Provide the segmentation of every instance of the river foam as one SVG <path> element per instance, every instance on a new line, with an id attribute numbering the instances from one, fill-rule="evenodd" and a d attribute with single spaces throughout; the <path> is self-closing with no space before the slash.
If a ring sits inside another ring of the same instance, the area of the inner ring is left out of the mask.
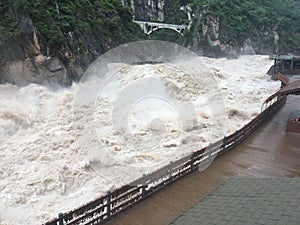
<path id="1" fill-rule="evenodd" d="M 238 59 L 215 59 L 199 57 L 200 61 L 205 64 L 205 68 L 199 66 L 198 71 L 201 78 L 199 82 L 194 82 L 189 76 L 188 71 L 170 64 L 127 65 L 123 64 L 111 65 L 111 73 L 115 73 L 118 79 L 106 85 L 93 104 L 86 102 L 79 107 L 81 111 L 74 115 L 73 106 L 79 84 L 75 84 L 71 87 L 53 90 L 35 83 L 22 88 L 8 84 L 0 85 L 0 220 L 0 225 L 31 224 L 40 224 L 56 216 L 58 212 L 65 212 L 89 201 L 111 189 L 130 181 L 175 159 L 185 155 L 237 130 L 259 113 L 263 102 L 267 97 L 279 89 L 280 83 L 272 81 L 265 73 L 272 64 L 268 56 L 242 56 Z M 154 87 L 159 91 L 154 95 L 149 95 L 134 102 L 127 112 L 128 129 L 132 135 L 126 143 L 126 135 L 116 128 L 122 121 L 117 116 L 122 116 L 119 111 L 113 114 L 115 108 L 124 103 L 124 94 L 130 96 L 135 90 L 142 92 L 140 88 L 146 79 L 145 91 Z M 195 116 L 188 118 L 182 116 L 179 103 L 173 104 L 167 96 L 171 96 L 174 101 L 190 103 L 198 121 L 194 122 Z M 92 119 L 86 116 L 92 105 L 94 111 Z M 82 125 L 73 123 L 73 119 L 85 121 Z M 85 132 L 94 129 L 96 137 Z M 134 86 L 134 82 L 139 80 L 138 85 Z M 92 85 L 98 80 L 91 80 Z M 99 142 L 102 146 L 99 153 Z M 205 96 L 209 91 L 210 97 Z M 115 119 L 118 123 L 112 124 Z M 223 107 L 217 108 L 222 103 Z"/>

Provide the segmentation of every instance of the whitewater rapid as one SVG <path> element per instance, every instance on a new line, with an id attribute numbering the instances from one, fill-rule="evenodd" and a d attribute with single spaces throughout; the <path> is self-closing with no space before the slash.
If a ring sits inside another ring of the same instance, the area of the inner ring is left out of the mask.
<path id="1" fill-rule="evenodd" d="M 195 82 L 188 76 L 189 72 L 170 64 L 159 64 L 131 65 L 121 64 L 111 65 L 110 73 L 114 73 L 118 79 L 107 85 L 98 95 L 97 101 L 92 104 L 85 103 L 79 106 L 79 111 L 74 115 L 74 105 L 80 84 L 74 84 L 69 88 L 62 88 L 54 90 L 44 86 L 33 84 L 21 88 L 10 84 L 0 85 L 0 225 L 33 224 L 40 224 L 56 216 L 60 212 L 65 212 L 81 205 L 114 188 L 132 180 L 169 162 L 203 147 L 240 128 L 260 112 L 262 104 L 266 98 L 279 89 L 281 83 L 273 81 L 265 73 L 273 63 L 266 56 L 242 56 L 238 59 L 214 59 L 203 57 L 198 58 L 205 67 L 198 66 L 200 82 Z M 123 127 L 118 130 L 113 125 L 117 126 L 123 122 L 120 110 L 113 114 L 125 100 L 119 96 L 130 95 L 132 91 L 140 88 L 151 93 L 153 84 L 160 93 L 153 94 L 134 102 L 133 106 L 126 112 L 129 132 L 135 134 L 125 141 L 127 135 L 121 134 Z M 181 115 L 182 110 L 178 104 L 182 104 L 195 114 L 190 120 Z M 92 119 L 85 114 L 92 106 L 95 113 Z M 96 127 L 96 136 L 89 136 L 89 129 Z M 93 86 L 98 80 L 89 80 L 85 84 Z M 82 124 L 74 124 L 73 120 L 82 120 Z M 139 81 L 138 85 L 134 86 L 133 81 Z M 173 102 L 166 96 L 172 96 Z M 99 142 L 102 147 L 99 153 Z"/>

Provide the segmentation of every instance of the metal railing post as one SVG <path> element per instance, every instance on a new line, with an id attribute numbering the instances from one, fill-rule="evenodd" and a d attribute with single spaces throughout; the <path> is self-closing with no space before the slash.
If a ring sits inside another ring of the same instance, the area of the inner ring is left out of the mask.
<path id="1" fill-rule="evenodd" d="M 146 196 L 145 195 L 146 189 L 146 174 L 143 174 L 142 183 L 142 197 Z"/>
<path id="2" fill-rule="evenodd" d="M 59 213 L 58 215 L 59 221 L 59 225 L 64 225 L 63 218 L 63 213 Z"/>
<path id="3" fill-rule="evenodd" d="M 170 161 L 169 166 L 169 170 L 168 168 L 169 172 L 168 170 L 169 176 L 169 181 L 171 182 L 173 179 L 172 175 L 173 171 L 173 161 Z"/>
<path id="4" fill-rule="evenodd" d="M 111 208 L 111 193 L 109 190 L 107 193 L 107 218 L 110 218 Z"/>
<path id="5" fill-rule="evenodd" d="M 226 149 L 227 140 L 225 139 L 227 139 L 226 136 L 224 136 L 223 141 L 223 151 L 227 150 Z"/>
<path id="6" fill-rule="evenodd" d="M 193 169 L 194 161 L 194 154 L 195 154 L 193 151 L 191 158 L 190 167 L 190 171 L 194 170 Z"/>

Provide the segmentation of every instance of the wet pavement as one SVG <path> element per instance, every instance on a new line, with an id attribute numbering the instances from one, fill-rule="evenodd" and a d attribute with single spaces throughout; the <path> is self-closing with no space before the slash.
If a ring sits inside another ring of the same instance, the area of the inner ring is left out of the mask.
<path id="1" fill-rule="evenodd" d="M 218 189 L 211 193 L 174 221 L 170 225 L 220 225 L 224 224 L 229 225 L 251 225 L 255 224 L 282 225 L 293 225 L 300 224 L 300 178 L 231 178 L 221 185 Z"/>

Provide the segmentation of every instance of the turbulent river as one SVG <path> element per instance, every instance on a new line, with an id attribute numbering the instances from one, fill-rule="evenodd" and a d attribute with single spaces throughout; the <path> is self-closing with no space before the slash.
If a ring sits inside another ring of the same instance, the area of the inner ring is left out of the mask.
<path id="1" fill-rule="evenodd" d="M 52 89 L 44 86 L 33 84 L 23 87 L 18 87 L 10 84 L 0 85 L 0 224 L 40 224 L 56 216 L 60 212 L 64 212 L 79 206 L 110 190 L 164 165 L 170 161 L 179 158 L 205 146 L 240 128 L 260 112 L 262 104 L 267 97 L 279 89 L 281 83 L 273 81 L 265 74 L 272 63 L 267 56 L 242 56 L 238 59 L 215 59 L 198 57 L 200 64 L 195 66 L 198 78 L 196 82 L 183 67 L 175 64 L 151 64 L 137 65 L 115 64 L 109 65 L 109 73 L 114 73 L 114 79 L 98 90 L 96 101 L 89 102 L 89 90 L 93 91 L 93 85 L 99 81 L 90 79 L 81 84 L 74 84 L 69 88 Z M 94 113 L 90 116 L 90 108 Z M 80 88 L 85 90 L 78 93 Z"/>

